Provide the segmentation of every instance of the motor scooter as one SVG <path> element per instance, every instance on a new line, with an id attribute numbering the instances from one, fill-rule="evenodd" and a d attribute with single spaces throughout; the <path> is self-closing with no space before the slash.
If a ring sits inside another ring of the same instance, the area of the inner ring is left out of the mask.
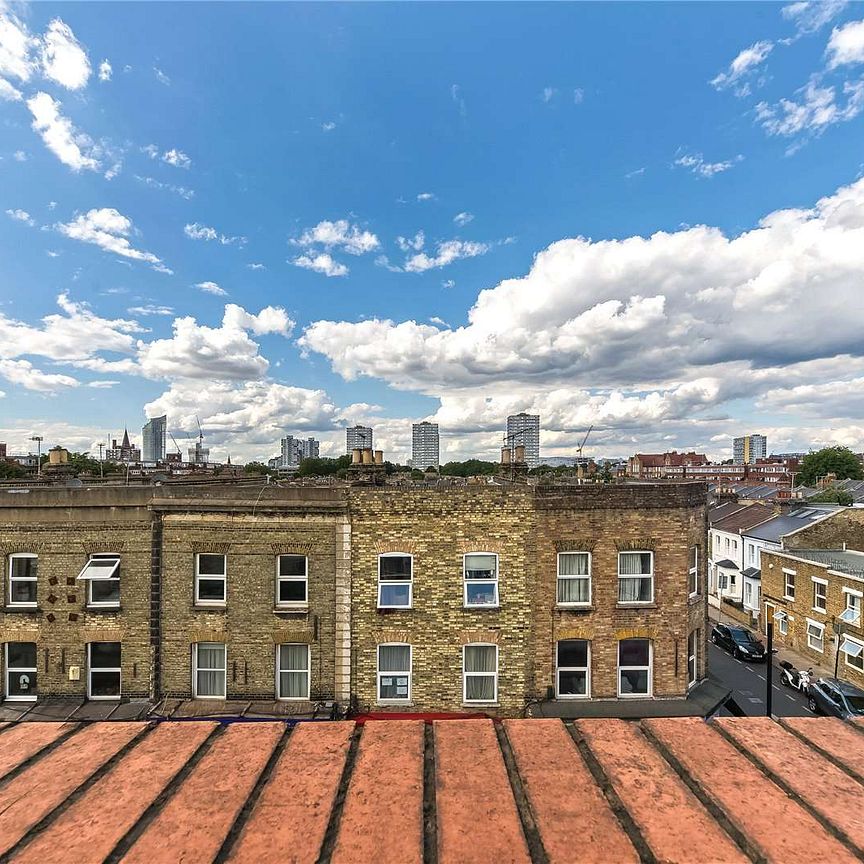
<path id="1" fill-rule="evenodd" d="M 788 661 L 784 660 L 779 663 L 781 670 L 780 679 L 782 684 L 803 693 L 807 693 L 812 674 L 812 668 L 807 670 L 798 670 Z"/>

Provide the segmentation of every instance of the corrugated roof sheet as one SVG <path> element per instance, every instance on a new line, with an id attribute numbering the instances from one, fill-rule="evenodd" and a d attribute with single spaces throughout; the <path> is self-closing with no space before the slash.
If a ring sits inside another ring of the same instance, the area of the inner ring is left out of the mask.
<path id="1" fill-rule="evenodd" d="M 260 722 L 226 724 L 198 721 L 160 723 L 10 724 L 0 729 L 0 855 L 4 860 L 58 864 L 211 862 L 375 862 L 379 864 L 503 864 L 509 862 L 612 864 L 634 862 L 857 861 L 864 852 L 864 727 L 831 718 L 722 718 L 707 723 L 697 719 L 611 720 L 506 720 L 389 721 L 300 723 Z"/>
<path id="2" fill-rule="evenodd" d="M 770 508 L 757 503 L 746 507 L 711 524 L 713 529 L 735 533 L 748 529 L 772 518 L 774 511 Z"/>

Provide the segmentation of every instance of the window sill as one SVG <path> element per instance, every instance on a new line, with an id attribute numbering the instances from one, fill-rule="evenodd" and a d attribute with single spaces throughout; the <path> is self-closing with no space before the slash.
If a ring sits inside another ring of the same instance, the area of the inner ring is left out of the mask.
<path id="1" fill-rule="evenodd" d="M 6 605 L 3 609 L 4 612 L 9 613 L 21 613 L 38 614 L 42 612 L 41 608 L 37 606 L 13 605 Z"/>
<path id="2" fill-rule="evenodd" d="M 411 700 L 379 700 L 374 704 L 378 707 L 402 707 L 406 708 L 413 707 L 415 703 Z"/>
<path id="3" fill-rule="evenodd" d="M 498 612 L 501 608 L 500 604 L 492 605 L 491 604 L 485 605 L 480 604 L 470 605 L 463 604 L 463 611 L 492 612 Z"/>
<path id="4" fill-rule="evenodd" d="M 411 612 L 413 607 L 409 606 L 399 607 L 382 607 L 378 606 L 376 610 L 378 614 L 387 614 L 403 612 Z"/>
<path id="5" fill-rule="evenodd" d="M 122 610 L 120 605 L 112 606 L 91 606 L 89 605 L 85 607 L 85 611 L 89 614 L 116 614 L 121 612 Z"/>
<path id="6" fill-rule="evenodd" d="M 615 607 L 618 609 L 636 610 L 645 609 L 657 609 L 657 604 L 653 601 L 647 602 L 639 601 L 635 601 L 633 602 L 618 602 Z"/>
<path id="7" fill-rule="evenodd" d="M 790 602 L 794 602 L 795 598 L 792 596 L 787 595 L 783 595 L 782 599 Z"/>
<path id="8" fill-rule="evenodd" d="M 811 607 L 811 611 L 819 614 L 825 616 L 827 615 L 827 610 L 819 608 L 814 606 L 815 607 Z"/>
<path id="9" fill-rule="evenodd" d="M 291 614 L 306 615 L 309 611 L 309 606 L 305 604 L 291 607 L 289 606 L 278 606 L 273 609 L 274 614 Z"/>
<path id="10" fill-rule="evenodd" d="M 195 611 L 216 612 L 227 612 L 227 603 L 215 604 L 211 604 L 193 603 L 191 608 Z"/>
<path id="11" fill-rule="evenodd" d="M 559 603 L 554 606 L 556 611 L 563 612 L 572 612 L 581 613 L 592 612 L 596 610 L 596 606 L 593 604 L 565 604 Z"/>
<path id="12" fill-rule="evenodd" d="M 496 701 L 494 702 L 479 702 L 481 701 L 469 702 L 464 701 L 461 703 L 462 707 L 474 709 L 486 708 L 495 707 L 495 708 L 500 707 L 500 703 Z"/>

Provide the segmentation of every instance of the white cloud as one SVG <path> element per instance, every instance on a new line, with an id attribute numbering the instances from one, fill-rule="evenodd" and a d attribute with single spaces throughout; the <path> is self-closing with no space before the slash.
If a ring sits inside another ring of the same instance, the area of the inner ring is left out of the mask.
<path id="1" fill-rule="evenodd" d="M 171 81 L 170 77 L 159 68 L 154 65 L 153 70 L 154 74 L 159 82 L 160 83 L 166 86 L 171 86 Z"/>
<path id="2" fill-rule="evenodd" d="M 739 162 L 743 160 L 743 156 L 738 155 L 732 159 L 720 162 L 711 163 L 705 161 L 701 153 L 683 153 L 674 160 L 675 165 L 686 168 L 695 174 L 704 178 L 710 178 L 720 173 L 727 171 Z"/>
<path id="3" fill-rule="evenodd" d="M 812 76 L 809 82 L 797 92 L 802 95 L 799 100 L 782 99 L 774 106 L 761 101 L 756 107 L 756 117 L 768 134 L 788 137 L 804 132 L 808 132 L 817 135 L 832 125 L 851 120 L 858 116 L 864 108 L 864 80 L 856 82 L 845 82 L 841 88 L 845 103 L 837 102 L 837 92 L 835 86 L 820 86 L 818 76 Z"/>
<path id="4" fill-rule="evenodd" d="M 197 223 L 185 224 L 184 233 L 189 239 L 209 241 L 217 240 L 222 245 L 235 245 L 242 246 L 246 244 L 247 238 L 243 236 L 230 236 L 219 233 L 214 228 Z"/>
<path id="5" fill-rule="evenodd" d="M 62 388 L 69 388 L 78 386 L 78 380 L 68 375 L 47 373 L 35 368 L 29 361 L 21 360 L 0 359 L 0 375 L 11 383 L 28 390 L 40 392 L 54 392 Z"/>
<path id="6" fill-rule="evenodd" d="M 44 92 L 40 92 L 26 102 L 33 117 L 32 128 L 40 134 L 45 144 L 57 157 L 61 162 L 77 172 L 83 169 L 98 171 L 101 166 L 98 158 L 98 150 L 89 136 L 76 130 L 69 119 L 60 114 L 61 104 Z"/>
<path id="7" fill-rule="evenodd" d="M 832 32 L 826 49 L 828 69 L 834 69 L 843 65 L 850 65 L 864 63 L 864 20 L 847 23 L 839 28 L 835 28 Z"/>
<path id="8" fill-rule="evenodd" d="M 551 86 L 547 86 L 542 90 L 541 95 L 541 100 L 545 103 L 550 103 L 554 99 L 557 94 L 557 89 Z"/>
<path id="9" fill-rule="evenodd" d="M 291 260 L 295 266 L 321 273 L 329 277 L 338 277 L 347 275 L 349 271 L 348 267 L 332 258 L 329 253 L 312 253 L 298 256 Z"/>
<path id="10" fill-rule="evenodd" d="M 408 258 L 405 263 L 404 268 L 407 272 L 413 272 L 417 273 L 424 272 L 430 269 L 444 267 L 458 260 L 482 255 L 489 251 L 489 245 L 473 241 L 450 240 L 438 243 L 435 256 L 430 256 L 424 252 L 420 252 Z"/>
<path id="11" fill-rule="evenodd" d="M 156 304 L 146 304 L 146 305 L 130 307 L 127 311 L 129 314 L 143 316 L 172 316 L 174 313 L 174 309 L 170 307 Z"/>
<path id="12" fill-rule="evenodd" d="M 37 67 L 33 55 L 40 41 L 30 35 L 25 24 L 18 19 L 4 3 L 0 7 L 0 76 L 14 78 L 22 82 L 29 81 Z"/>
<path id="13" fill-rule="evenodd" d="M 55 226 L 59 231 L 69 238 L 96 245 L 104 250 L 128 259 L 135 260 L 150 264 L 158 272 L 172 273 L 155 254 L 134 248 L 128 239 L 133 230 L 132 221 L 113 208 L 91 209 L 85 214 L 79 214 L 72 222 Z"/>
<path id="14" fill-rule="evenodd" d="M 41 53 L 42 66 L 45 77 L 70 90 L 79 90 L 86 86 L 91 73 L 90 63 L 86 53 L 68 26 L 60 18 L 51 21 L 44 35 Z"/>
<path id="15" fill-rule="evenodd" d="M 191 200 L 195 195 L 194 190 L 178 185 L 162 182 L 154 178 L 148 176 L 134 175 L 136 180 L 152 188 L 168 191 L 178 195 L 187 200 Z"/>
<path id="16" fill-rule="evenodd" d="M 631 179 L 635 177 L 643 175 L 646 170 L 645 166 L 635 169 L 629 172 L 625 173 L 624 177 L 627 179 Z"/>
<path id="17" fill-rule="evenodd" d="M 451 100 L 456 104 L 459 113 L 463 118 L 467 116 L 467 105 L 463 95 L 461 86 L 458 84 L 452 84 L 450 90 Z"/>
<path id="18" fill-rule="evenodd" d="M 709 82 L 715 89 L 720 90 L 735 85 L 761 65 L 772 51 L 774 46 L 772 42 L 763 40 L 755 43 L 742 51 L 734 58 L 726 72 L 719 74 Z"/>
<path id="19" fill-rule="evenodd" d="M 334 121 L 328 121 L 323 123 L 321 127 L 323 131 L 331 131 L 335 129 L 337 125 Z"/>
<path id="20" fill-rule="evenodd" d="M 581 88 L 575 88 L 573 91 L 573 98 L 574 104 L 581 104 L 584 100 L 584 90 Z"/>
<path id="21" fill-rule="evenodd" d="M 195 287 L 204 292 L 217 296 L 224 297 L 228 297 L 228 292 L 216 283 L 212 281 L 205 281 L 196 284 Z"/>
<path id="22" fill-rule="evenodd" d="M 24 223 L 31 227 L 35 226 L 35 221 L 26 210 L 19 209 L 8 209 L 4 212 L 11 218 Z"/>
<path id="23" fill-rule="evenodd" d="M 313 246 L 323 246 L 326 250 L 337 249 L 352 255 L 361 255 L 375 250 L 381 245 L 375 234 L 367 230 L 363 230 L 356 225 L 351 225 L 347 220 L 343 219 L 335 221 L 322 221 L 312 228 L 306 229 L 298 239 L 292 240 L 292 244 L 307 248 Z"/>
<path id="24" fill-rule="evenodd" d="M 21 150 L 14 151 L 13 158 L 18 162 L 24 162 L 28 160 L 28 155 L 25 151 Z"/>
<path id="25" fill-rule="evenodd" d="M 111 80 L 113 75 L 113 69 L 110 63 L 106 58 L 99 64 L 98 75 L 100 82 L 107 82 Z"/>
<path id="26" fill-rule="evenodd" d="M 0 78 L 0 100 L 11 101 L 21 101 L 23 98 L 23 94 L 4 78 Z"/>
<path id="27" fill-rule="evenodd" d="M 424 202 L 428 201 L 435 200 L 436 197 L 434 193 L 428 192 L 421 192 L 416 197 L 417 202 Z"/>
<path id="28" fill-rule="evenodd" d="M 185 169 L 189 169 L 192 164 L 191 158 L 183 152 L 177 149 L 171 149 L 162 154 L 162 161 L 172 166 Z"/>
<path id="29" fill-rule="evenodd" d="M 248 269 L 255 270 L 265 270 L 266 268 L 264 264 L 256 262 L 254 262 L 246 265 Z"/>
<path id="30" fill-rule="evenodd" d="M 847 0 L 800 0 L 782 8 L 783 17 L 794 23 L 799 35 L 804 35 L 814 33 L 835 17 L 848 5 Z"/>
<path id="31" fill-rule="evenodd" d="M 442 282 L 442 287 L 446 289 L 450 289 L 454 288 L 456 284 L 454 280 L 449 279 Z"/>
<path id="32" fill-rule="evenodd" d="M 454 216 L 453 221 L 457 226 L 462 227 L 474 220 L 474 215 L 468 212 L 463 211 L 459 213 Z"/>
<path id="33" fill-rule="evenodd" d="M 396 245 L 403 251 L 420 251 L 425 245 L 425 233 L 420 229 L 413 238 L 408 238 L 400 236 L 396 237 Z"/>

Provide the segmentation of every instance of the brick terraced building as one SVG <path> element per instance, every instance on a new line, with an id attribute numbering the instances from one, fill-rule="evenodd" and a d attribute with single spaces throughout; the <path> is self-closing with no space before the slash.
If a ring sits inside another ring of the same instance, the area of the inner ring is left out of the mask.
<path id="1" fill-rule="evenodd" d="M 704 679 L 706 498 L 703 484 L 542 487 L 515 484 L 443 488 L 242 486 L 236 485 L 66 488 L 0 492 L 0 549 L 4 578 L 4 603 L 0 619 L 3 689 L 7 707 L 61 697 L 90 701 L 78 716 L 99 716 L 96 703 L 139 700 L 146 706 L 194 699 L 192 713 L 311 714 L 316 703 L 331 702 L 363 712 L 468 712 L 578 716 L 594 713 L 697 713 L 691 697 L 711 689 Z"/>

